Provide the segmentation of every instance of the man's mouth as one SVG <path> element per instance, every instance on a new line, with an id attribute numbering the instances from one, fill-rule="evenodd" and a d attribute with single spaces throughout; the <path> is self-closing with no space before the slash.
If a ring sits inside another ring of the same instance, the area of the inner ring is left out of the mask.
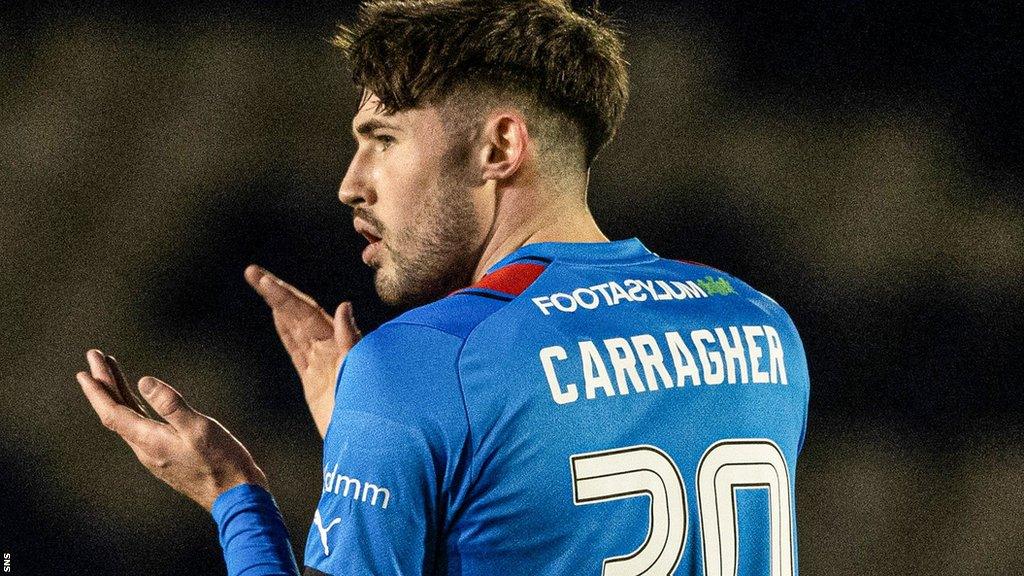
<path id="1" fill-rule="evenodd" d="M 371 243 L 380 241 L 382 237 L 381 233 L 375 225 L 364 219 L 357 216 L 353 221 L 353 225 L 356 232 L 362 235 Z"/>
<path id="2" fill-rule="evenodd" d="M 354 220 L 354 229 L 365 238 L 369 243 L 363 251 L 362 256 L 363 261 L 368 265 L 372 265 L 375 261 L 377 255 L 381 248 L 381 244 L 382 238 L 379 231 L 372 225 L 368 222 L 357 217 Z"/>

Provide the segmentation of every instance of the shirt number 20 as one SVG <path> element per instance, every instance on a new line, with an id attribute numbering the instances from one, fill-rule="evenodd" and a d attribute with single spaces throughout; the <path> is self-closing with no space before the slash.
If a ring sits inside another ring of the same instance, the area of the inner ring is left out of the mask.
<path id="1" fill-rule="evenodd" d="M 645 495 L 650 498 L 650 522 L 647 536 L 643 544 L 629 555 L 604 559 L 602 575 L 607 576 L 669 575 L 676 569 L 685 545 L 687 532 L 687 499 L 685 487 L 677 466 L 665 452 L 651 445 L 638 445 L 617 449 L 577 454 L 570 457 L 574 503 L 580 505 Z M 734 490 L 744 488 L 768 488 L 770 515 L 771 576 L 793 576 L 793 559 L 790 486 L 785 458 L 776 444 L 768 439 L 732 439 L 717 442 L 708 448 L 701 459 L 697 473 L 697 492 L 700 526 L 703 545 L 704 570 L 705 576 L 736 576 L 738 562 L 738 536 Z"/>

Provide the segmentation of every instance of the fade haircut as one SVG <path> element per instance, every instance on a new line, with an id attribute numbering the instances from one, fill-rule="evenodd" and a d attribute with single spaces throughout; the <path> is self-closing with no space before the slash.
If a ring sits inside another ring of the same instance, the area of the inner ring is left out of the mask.
<path id="1" fill-rule="evenodd" d="M 542 150 L 568 147 L 576 152 L 559 156 L 577 159 L 585 170 L 616 131 L 628 100 L 628 80 L 621 39 L 609 20 L 595 8 L 582 15 L 573 11 L 567 0 L 369 0 L 362 5 L 354 25 L 341 27 L 333 43 L 344 51 L 351 67 L 354 85 L 377 96 L 384 114 L 427 106 L 443 107 L 450 103 L 470 108 L 485 103 L 518 105 L 526 116 L 528 127 L 540 139 Z M 468 110 L 457 111 L 465 117 Z"/>

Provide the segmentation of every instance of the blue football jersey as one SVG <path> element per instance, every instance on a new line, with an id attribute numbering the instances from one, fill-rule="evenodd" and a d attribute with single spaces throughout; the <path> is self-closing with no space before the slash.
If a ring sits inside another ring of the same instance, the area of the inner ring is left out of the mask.
<path id="1" fill-rule="evenodd" d="M 335 406 L 324 444 L 322 491 L 305 547 L 306 574 L 599 575 L 679 574 L 788 576 L 796 574 L 795 467 L 805 431 L 809 386 L 804 350 L 791 320 L 777 303 L 728 274 L 706 266 L 660 258 L 635 239 L 604 243 L 542 243 L 526 245 L 498 262 L 479 283 L 391 320 L 363 338 L 348 354 L 338 375 Z"/>

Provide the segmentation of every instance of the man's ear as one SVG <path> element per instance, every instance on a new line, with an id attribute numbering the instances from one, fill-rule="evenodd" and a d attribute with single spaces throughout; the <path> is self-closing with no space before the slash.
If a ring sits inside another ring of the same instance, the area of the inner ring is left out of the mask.
<path id="1" fill-rule="evenodd" d="M 488 118 L 483 127 L 481 138 L 483 145 L 479 151 L 482 171 L 481 175 L 484 180 L 503 180 L 512 177 L 527 158 L 530 140 L 525 119 L 517 110 L 495 110 Z"/>

